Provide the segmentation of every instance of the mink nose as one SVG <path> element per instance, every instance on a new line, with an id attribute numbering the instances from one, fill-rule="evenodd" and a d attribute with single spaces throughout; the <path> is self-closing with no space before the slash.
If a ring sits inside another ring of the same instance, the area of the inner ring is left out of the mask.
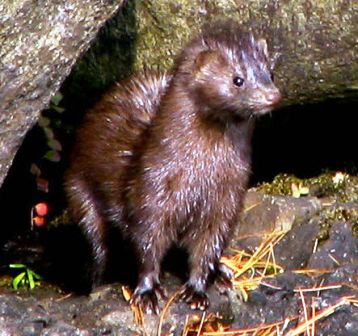
<path id="1" fill-rule="evenodd" d="M 281 96 L 280 92 L 275 90 L 276 91 L 270 91 L 265 94 L 265 99 L 267 100 L 268 104 L 272 105 L 276 104 L 281 100 Z"/>

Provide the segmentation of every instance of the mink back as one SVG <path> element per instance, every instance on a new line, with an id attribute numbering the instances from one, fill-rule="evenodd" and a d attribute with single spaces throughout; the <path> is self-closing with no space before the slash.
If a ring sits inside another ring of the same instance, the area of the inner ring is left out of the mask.
<path id="1" fill-rule="evenodd" d="M 82 124 L 77 132 L 74 147 L 71 155 L 70 166 L 65 175 L 65 187 L 69 200 L 69 210 L 75 220 L 81 223 L 86 215 L 85 195 L 81 195 L 82 189 L 75 187 L 83 182 L 86 186 L 86 192 L 93 193 L 93 197 L 103 210 L 103 215 L 116 221 L 121 214 L 123 204 L 120 199 L 113 199 L 110 195 L 119 195 L 118 191 L 124 188 L 124 177 L 133 159 L 135 148 L 142 140 L 143 135 L 150 125 L 160 103 L 161 98 L 172 76 L 155 71 L 145 70 L 136 75 L 111 87 L 94 107 L 88 111 Z M 83 204 L 74 201 L 82 198 Z"/>

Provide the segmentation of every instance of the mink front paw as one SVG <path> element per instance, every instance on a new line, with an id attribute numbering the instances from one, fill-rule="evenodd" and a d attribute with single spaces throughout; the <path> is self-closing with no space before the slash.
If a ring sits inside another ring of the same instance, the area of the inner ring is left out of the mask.
<path id="1" fill-rule="evenodd" d="M 154 314 L 158 315 L 160 311 L 159 308 L 159 298 L 165 299 L 166 297 L 165 293 L 160 285 L 156 285 L 152 288 L 144 291 L 141 287 L 137 287 L 134 292 L 129 303 L 137 305 L 142 309 L 144 313 L 149 314 Z"/>
<path id="2" fill-rule="evenodd" d="M 188 284 L 186 284 L 179 294 L 179 298 L 180 300 L 185 302 L 189 305 L 191 309 L 198 310 L 205 310 L 209 307 L 210 303 L 209 299 L 206 293 L 201 291 L 196 290 L 192 285 Z"/>
<path id="3" fill-rule="evenodd" d="M 221 294 L 227 294 L 229 290 L 233 288 L 231 280 L 233 277 L 233 273 L 230 268 L 229 268 L 225 265 L 221 263 L 220 263 L 216 269 L 215 287 L 219 292 Z"/>

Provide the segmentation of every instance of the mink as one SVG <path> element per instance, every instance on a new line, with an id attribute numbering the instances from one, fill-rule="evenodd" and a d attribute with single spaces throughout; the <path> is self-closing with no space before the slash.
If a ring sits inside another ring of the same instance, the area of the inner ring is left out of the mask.
<path id="1" fill-rule="evenodd" d="M 101 283 L 108 259 L 107 233 L 110 226 L 114 225 L 133 246 L 139 263 L 138 280 L 131 302 L 139 305 L 148 313 L 159 313 L 158 299 L 165 294 L 160 284 L 161 261 L 174 243 L 188 252 L 189 276 L 179 296 L 193 308 L 204 310 L 210 305 L 206 292 L 212 276 L 219 289 L 223 291 L 231 286 L 230 273 L 220 262 L 220 258 L 238 222 L 250 174 L 251 141 L 255 118 L 270 111 L 282 98 L 273 81 L 273 66 L 268 54 L 266 40 L 257 40 L 232 20 L 204 26 L 199 35 L 188 43 L 179 54 L 171 71 L 162 73 L 157 71 L 145 70 L 113 86 L 87 114 L 83 125 L 79 128 L 69 168 L 65 176 L 65 187 L 68 197 L 70 214 L 81 226 L 91 246 L 93 255 L 93 286 Z"/>

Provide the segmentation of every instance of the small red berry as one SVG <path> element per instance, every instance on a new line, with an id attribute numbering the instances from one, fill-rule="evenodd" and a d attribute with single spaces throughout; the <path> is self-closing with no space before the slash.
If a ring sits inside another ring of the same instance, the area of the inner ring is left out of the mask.
<path id="1" fill-rule="evenodd" d="M 46 222 L 44 217 L 38 216 L 37 216 L 33 218 L 34 225 L 38 227 L 40 227 L 44 226 Z"/>
<path id="2" fill-rule="evenodd" d="M 40 216 L 44 216 L 48 214 L 49 209 L 47 203 L 42 202 L 35 205 L 35 207 L 36 213 Z"/>

